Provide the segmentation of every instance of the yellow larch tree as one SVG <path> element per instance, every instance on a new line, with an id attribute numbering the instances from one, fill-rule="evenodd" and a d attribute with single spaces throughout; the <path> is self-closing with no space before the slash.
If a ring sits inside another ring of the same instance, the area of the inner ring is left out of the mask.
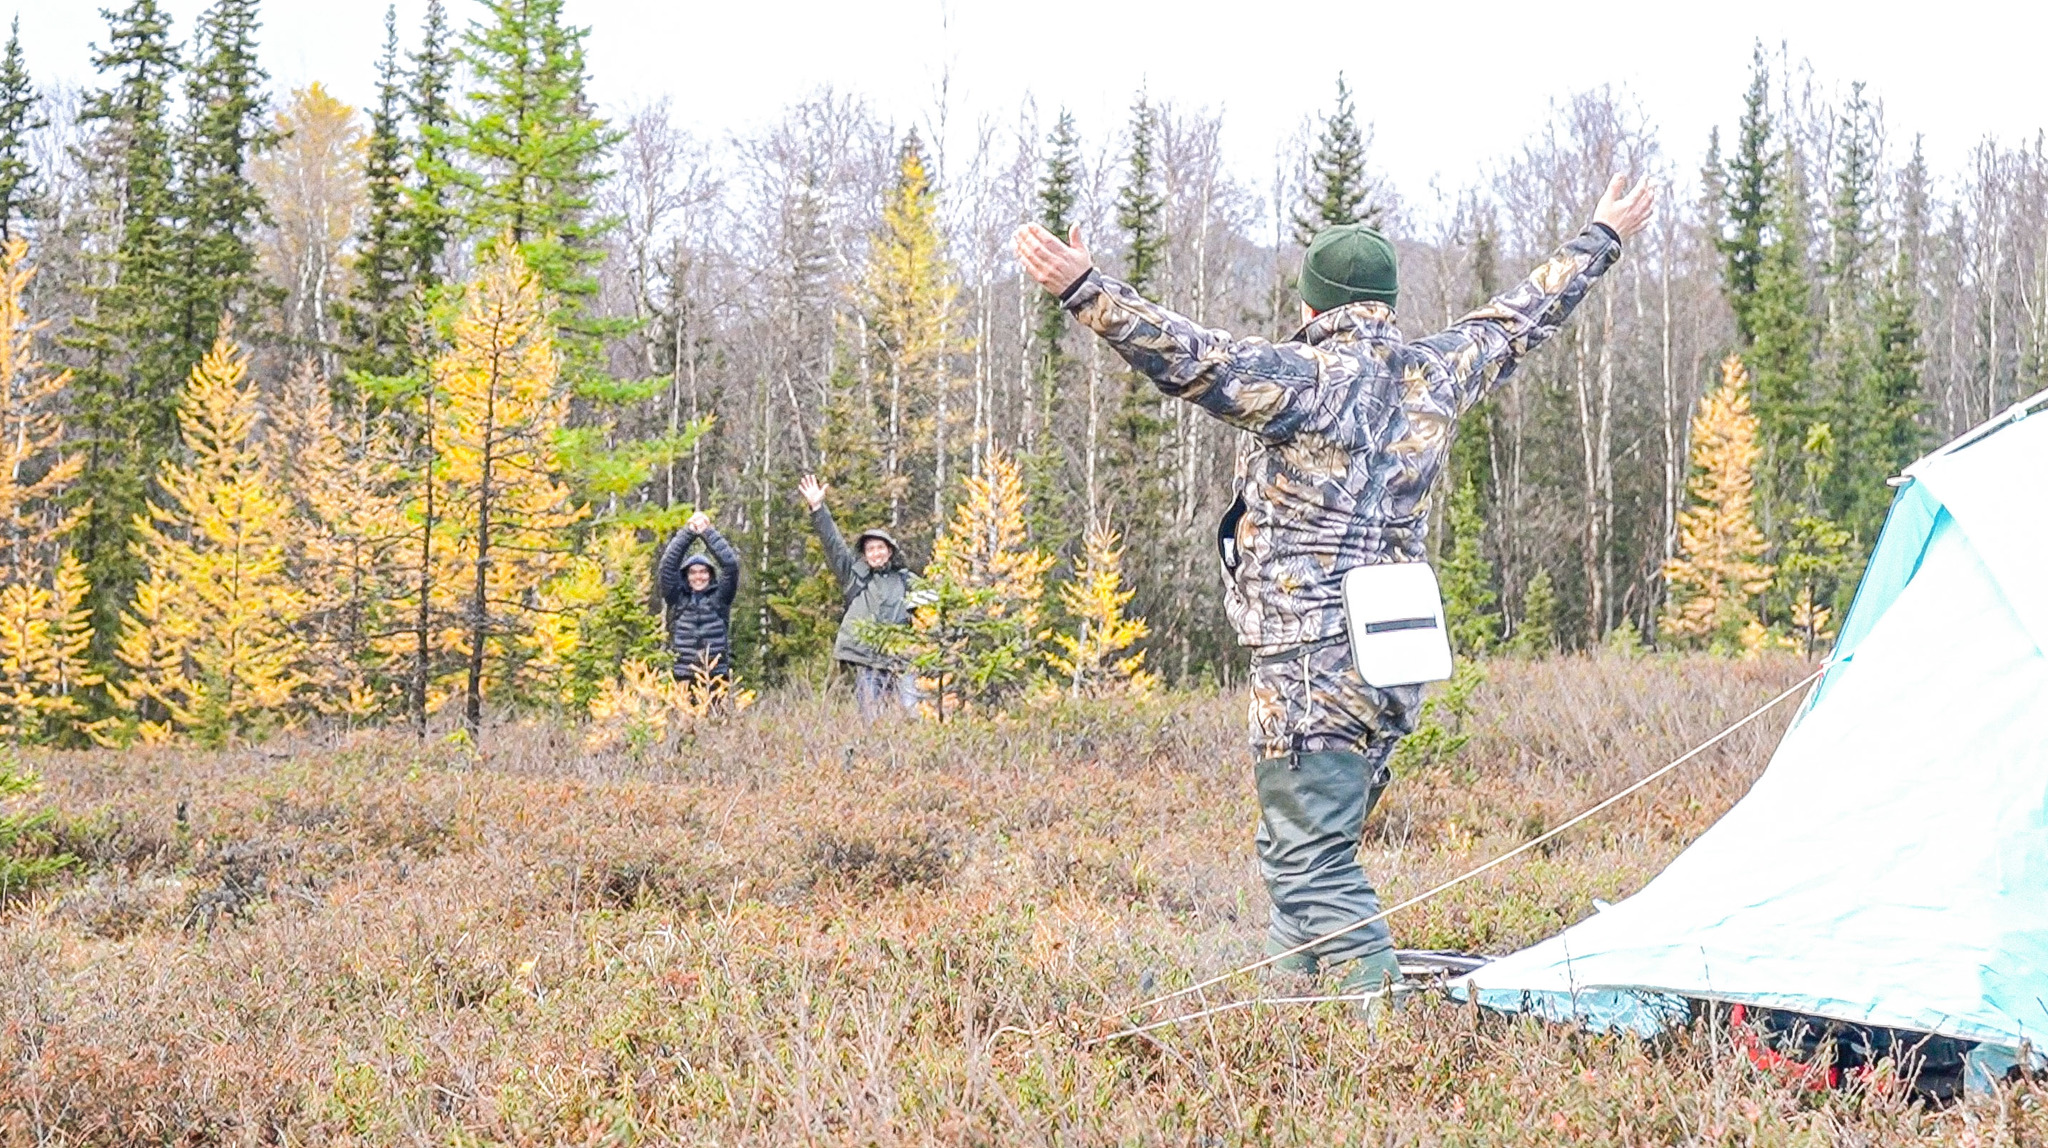
<path id="1" fill-rule="evenodd" d="M 553 327 L 538 278 L 508 238 L 493 246 L 464 292 L 450 347 L 432 363 L 434 457 L 439 504 L 432 527 L 440 645 L 460 658 L 465 727 L 473 737 L 480 731 L 486 690 L 499 685 L 519 686 L 523 671 L 547 661 L 546 638 L 540 631 L 541 592 L 569 566 L 573 529 L 586 515 L 564 482 L 557 443 L 568 416 L 569 393 L 560 380 Z"/>
<path id="2" fill-rule="evenodd" d="M 147 570 L 126 613 L 116 652 L 129 674 L 114 686 L 118 698 L 133 706 L 134 733 L 151 742 L 184 733 L 212 746 L 259 734 L 303 716 L 308 646 L 298 629 L 308 598 L 289 573 L 288 558 L 299 542 L 290 506 L 254 440 L 259 404 L 247 357 L 224 320 L 215 341 L 191 373 L 177 412 L 185 458 L 165 462 L 157 477 L 160 499 L 151 501 L 148 515 L 137 515 L 135 553 Z"/>
<path id="3" fill-rule="evenodd" d="M 968 477 L 948 530 L 934 543 L 932 575 L 950 577 L 966 585 L 992 591 L 997 608 L 1036 622 L 1044 592 L 1044 576 L 1054 560 L 1030 544 L 1025 511 L 1027 496 L 1018 465 L 1000 446 L 989 445 L 984 475 Z"/>
<path id="4" fill-rule="evenodd" d="M 293 91 L 274 121 L 275 143 L 249 160 L 249 175 L 266 203 L 273 225 L 261 236 L 259 250 L 265 271 L 284 291 L 277 314 L 287 345 L 330 363 L 346 289 L 346 256 L 350 237 L 358 229 L 367 194 L 364 166 L 365 132 L 354 108 L 337 99 L 318 82 Z"/>
<path id="5" fill-rule="evenodd" d="M 0 244 L 0 531 L 0 728 L 0 736 L 14 743 L 65 736 L 78 730 L 85 711 L 79 691 L 101 681 L 85 657 L 92 633 L 83 568 L 61 552 L 62 537 L 76 518 L 58 510 L 59 500 L 78 473 L 83 460 L 60 452 L 65 429 L 59 410 L 71 372 L 49 372 L 36 356 L 34 344 L 46 324 L 31 319 L 24 298 L 35 273 L 29 264 L 27 241 L 17 237 Z"/>
<path id="6" fill-rule="evenodd" d="M 877 353 L 867 360 L 881 375 L 864 388 L 868 410 L 852 429 L 870 425 L 880 432 L 879 459 L 890 524 L 916 531 L 920 522 L 935 530 L 944 519 L 943 498 L 950 485 L 954 445 L 950 434 L 962 415 L 955 405 L 955 357 L 970 346 L 960 332 L 957 276 L 947 257 L 936 189 L 921 141 L 913 130 L 898 151 L 896 179 L 883 201 L 880 226 L 872 237 L 858 292 L 867 333 Z M 930 492 L 929 519 L 923 517 L 925 505 L 909 496 L 920 480 Z M 842 422 L 848 414 L 839 403 L 832 413 Z M 928 463 L 928 478 L 913 471 Z"/>
<path id="7" fill-rule="evenodd" d="M 1146 620 L 1125 613 L 1136 592 L 1125 585 L 1121 571 L 1123 548 L 1118 535 L 1105 524 L 1089 532 L 1072 580 L 1060 586 L 1061 602 L 1078 627 L 1073 633 L 1057 632 L 1051 637 L 1056 649 L 1047 653 L 1047 661 L 1073 695 L 1148 694 L 1159 684 L 1156 676 L 1144 667 L 1145 652 L 1130 649 L 1150 632 Z"/>
<path id="8" fill-rule="evenodd" d="M 63 554 L 48 586 L 29 582 L 10 582 L 0 587 L 0 702 L 0 736 L 13 743 L 56 739 L 82 732 L 90 734 L 99 723 L 88 724 L 82 691 L 104 681 L 87 658 L 92 636 L 89 585 L 83 567 L 72 554 Z"/>
<path id="9" fill-rule="evenodd" d="M 948 530 L 937 540 L 927 576 L 912 598 L 917 607 L 908 626 L 880 636 L 884 645 L 907 656 L 939 718 L 996 701 L 1028 677 L 1039 645 L 1044 579 L 1053 559 L 1029 543 L 1025 513 L 1026 494 L 1018 466 L 1000 448 L 990 445 L 983 476 L 968 478 Z"/>
<path id="10" fill-rule="evenodd" d="M 1772 582 L 1773 570 L 1761 560 L 1766 542 L 1755 521 L 1754 476 L 1761 449 L 1757 441 L 1757 420 L 1750 410 L 1749 375 L 1738 357 L 1730 355 L 1721 365 L 1721 384 L 1703 396 L 1691 423 L 1693 472 L 1688 482 L 1690 506 L 1678 516 L 1678 554 L 1663 567 L 1668 595 L 1661 627 L 1665 637 L 1728 651 L 1757 649 L 1769 637 L 1755 617 L 1754 600 Z"/>
<path id="11" fill-rule="evenodd" d="M 266 451 L 278 484 L 291 500 L 304 529 L 290 565 L 293 580 L 308 593 L 308 610 L 300 621 L 311 654 L 308 669 L 321 710 L 360 719 L 393 706 L 402 676 L 379 673 L 371 648 L 375 636 L 385 631 L 396 593 L 393 552 L 403 545 L 408 530 L 399 502 L 399 450 L 386 423 L 372 421 L 361 407 L 338 413 L 329 380 L 309 361 L 289 378 L 271 415 Z"/>

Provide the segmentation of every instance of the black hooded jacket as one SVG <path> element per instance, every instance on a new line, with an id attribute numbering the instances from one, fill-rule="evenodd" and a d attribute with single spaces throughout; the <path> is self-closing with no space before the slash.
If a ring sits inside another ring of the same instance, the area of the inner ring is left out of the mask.
<path id="1" fill-rule="evenodd" d="M 664 549 L 659 568 L 659 589 L 668 609 L 670 646 L 679 672 L 687 673 L 701 663 L 721 671 L 730 669 L 730 612 L 739 586 L 739 555 L 714 527 L 705 529 L 700 535 L 686 528 L 677 532 Z M 699 564 L 711 570 L 713 579 L 703 591 L 693 591 L 687 582 L 688 569 Z M 712 558 L 689 554 L 694 539 L 701 537 Z"/>

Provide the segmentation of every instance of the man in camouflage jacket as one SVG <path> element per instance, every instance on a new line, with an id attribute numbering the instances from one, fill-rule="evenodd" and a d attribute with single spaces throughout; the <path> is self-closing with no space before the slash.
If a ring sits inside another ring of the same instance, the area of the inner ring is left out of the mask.
<path id="1" fill-rule="evenodd" d="M 1375 689 L 1353 667 L 1340 600 L 1343 575 L 1357 565 L 1424 560 L 1430 489 L 1446 460 L 1456 419 L 1509 377 L 1520 358 L 1552 335 L 1650 217 L 1653 195 L 1617 176 L 1588 226 L 1521 282 L 1437 335 L 1408 341 L 1395 326 L 1393 250 L 1383 237 L 1365 228 L 1332 229 L 1312 243 L 1304 268 L 1304 327 L 1281 343 L 1204 328 L 1093 268 L 1076 228 L 1065 243 L 1034 224 L 1019 230 L 1016 247 L 1026 271 L 1165 394 L 1187 400 L 1244 432 L 1236 464 L 1237 501 L 1222 531 L 1229 620 L 1254 657 L 1250 723 L 1262 813 L 1256 844 L 1272 903 L 1268 953 L 1287 953 L 1380 912 L 1377 895 L 1355 858 L 1363 824 L 1390 777 L 1387 763 L 1399 738 L 1413 729 L 1421 687 Z M 1399 975 L 1387 926 L 1376 923 L 1315 944 L 1280 964 L 1299 972 L 1346 966 L 1348 987 L 1371 988 Z M 1319 259 L 1332 251 L 1363 253 L 1359 258 Z"/>

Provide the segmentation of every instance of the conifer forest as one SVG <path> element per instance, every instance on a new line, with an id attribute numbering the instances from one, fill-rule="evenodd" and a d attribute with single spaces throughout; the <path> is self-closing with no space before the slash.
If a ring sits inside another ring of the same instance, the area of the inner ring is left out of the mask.
<path id="1" fill-rule="evenodd" d="M 746 564 L 732 629 L 742 688 L 825 675 L 842 603 L 794 487 L 815 472 L 848 530 L 885 525 L 937 586 L 937 606 L 898 638 L 942 711 L 1043 688 L 1117 689 L 1242 680 L 1243 663 L 1222 616 L 1214 527 L 1231 498 L 1235 432 L 1156 392 L 1019 273 L 1009 237 L 1022 221 L 1081 227 L 1101 267 L 1203 324 L 1279 340 L 1299 326 L 1293 279 L 1307 238 L 1326 223 L 1374 221 L 1399 243 L 1404 331 L 1423 335 L 1501 291 L 1582 226 L 1612 172 L 1652 177 L 1664 208 L 1571 324 L 1461 426 L 1431 529 L 1457 643 L 1468 653 L 1650 647 L 1822 650 L 1886 514 L 1890 477 L 1925 450 L 2048 384 L 2048 156 L 2041 139 L 1980 141 L 1961 170 L 1931 170 L 1920 141 L 1887 130 L 1879 89 L 1815 75 L 1791 52 L 1761 45 L 1710 141 L 1668 139 L 1622 89 L 1580 91 L 1483 180 L 1455 190 L 1396 187 L 1374 165 L 1370 108 L 1338 77 L 1268 172 L 1226 166 L 1220 116 L 1132 94 L 1122 123 L 1086 123 L 1044 101 L 950 142 L 826 88 L 735 137 L 696 138 L 667 103 L 599 108 L 587 93 L 586 34 L 560 0 L 436 0 L 419 27 L 388 19 L 374 103 L 351 108 L 318 84 L 282 91 L 260 67 L 257 0 L 219 0 L 181 27 L 153 0 L 111 4 L 84 87 L 47 83 L 15 38 L 0 61 L 0 506 L 0 722 L 15 742 L 239 741 L 315 721 L 479 728 L 511 714 L 640 714 L 662 639 L 650 572 L 661 544 L 696 510 L 709 512 Z"/>

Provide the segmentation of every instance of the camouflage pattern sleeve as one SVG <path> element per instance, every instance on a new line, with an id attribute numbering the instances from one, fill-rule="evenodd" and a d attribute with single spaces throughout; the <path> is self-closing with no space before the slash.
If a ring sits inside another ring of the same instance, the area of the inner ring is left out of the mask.
<path id="1" fill-rule="evenodd" d="M 1485 398 L 1490 391 L 1507 380 L 1522 357 L 1556 333 L 1598 278 L 1620 258 L 1621 246 L 1613 231 L 1591 224 L 1521 282 L 1458 321 L 1445 331 L 1411 345 L 1439 358 L 1445 370 L 1430 375 L 1450 393 L 1433 396 L 1437 403 L 1460 415 Z"/>
<path id="2" fill-rule="evenodd" d="M 1221 420 L 1273 442 L 1283 442 L 1326 415 L 1333 401 L 1342 400 L 1327 383 L 1325 356 L 1302 343 L 1275 344 L 1262 338 L 1235 338 L 1222 331 L 1206 328 L 1186 317 L 1146 299 L 1127 284 L 1093 270 L 1063 296 L 1064 306 L 1166 395 L 1190 401 Z"/>

